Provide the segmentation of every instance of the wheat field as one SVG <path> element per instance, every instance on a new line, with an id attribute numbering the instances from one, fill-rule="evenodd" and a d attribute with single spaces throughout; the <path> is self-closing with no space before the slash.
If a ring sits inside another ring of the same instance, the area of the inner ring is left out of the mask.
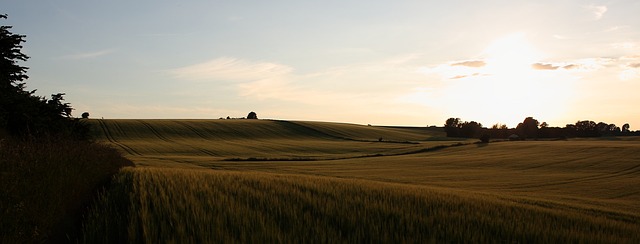
<path id="1" fill-rule="evenodd" d="M 640 241 L 640 141 L 636 138 L 607 138 L 586 140 L 497 142 L 478 144 L 471 140 L 453 140 L 445 137 L 441 128 L 384 127 L 320 122 L 227 120 L 90 120 L 99 139 L 114 146 L 135 162 L 138 167 L 125 170 L 116 176 L 113 188 L 105 191 L 86 221 L 84 242 L 96 242 L 107 232 L 117 241 L 146 242 L 488 242 L 567 242 L 632 243 Z"/>

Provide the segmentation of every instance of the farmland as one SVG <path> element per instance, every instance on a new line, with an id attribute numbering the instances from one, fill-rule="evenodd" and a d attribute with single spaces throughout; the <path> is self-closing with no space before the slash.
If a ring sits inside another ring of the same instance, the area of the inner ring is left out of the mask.
<path id="1" fill-rule="evenodd" d="M 471 140 L 454 140 L 445 137 L 441 128 L 389 127 L 317 122 L 255 120 L 90 120 L 98 140 L 112 144 L 139 167 L 124 170 L 114 178 L 114 189 L 104 192 L 102 199 L 92 211 L 93 216 L 113 216 L 109 218 L 90 217 L 87 222 L 86 237 L 89 243 L 107 231 L 129 240 L 147 241 L 170 240 L 177 242 L 219 241 L 242 242 L 263 240 L 281 242 L 299 241 L 334 242 L 406 241 L 545 242 L 638 242 L 640 233 L 640 140 L 632 137 L 543 141 L 494 142 L 480 145 Z"/>

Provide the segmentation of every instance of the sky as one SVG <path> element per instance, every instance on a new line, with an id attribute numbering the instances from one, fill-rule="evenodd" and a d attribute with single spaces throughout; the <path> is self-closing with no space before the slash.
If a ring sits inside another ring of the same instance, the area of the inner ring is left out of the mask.
<path id="1" fill-rule="evenodd" d="M 1 11 L 9 16 L 0 24 L 13 26 L 13 33 L 26 35 L 23 52 L 31 58 L 21 65 L 29 67 L 27 86 L 43 96 L 64 91 L 66 100 L 75 108 L 74 117 L 86 111 L 94 118 L 179 119 L 216 119 L 222 117 L 243 117 L 254 110 L 260 118 L 341 122 L 373 125 L 442 126 L 447 118 L 455 117 L 489 126 L 498 123 L 513 127 L 529 116 L 553 126 L 561 126 L 581 120 L 631 125 L 632 131 L 640 125 L 640 0 L 589 1 L 575 0 L 551 1 L 486 0 L 418 1 L 344 0 L 204 1 L 120 1 L 41 1 L 3 0 Z"/>

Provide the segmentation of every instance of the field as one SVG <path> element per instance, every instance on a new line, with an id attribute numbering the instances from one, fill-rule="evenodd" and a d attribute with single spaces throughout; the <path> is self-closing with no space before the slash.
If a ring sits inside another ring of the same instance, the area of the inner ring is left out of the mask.
<path id="1" fill-rule="evenodd" d="M 581 242 L 638 243 L 640 235 L 640 140 L 634 137 L 604 138 L 586 140 L 495 142 L 481 145 L 472 140 L 453 140 L 445 137 L 441 128 L 389 127 L 317 122 L 254 120 L 90 120 L 99 139 L 116 147 L 139 167 L 124 170 L 114 178 L 113 186 L 95 206 L 86 222 L 85 242 L 95 242 L 107 233 L 117 239 L 141 242 L 220 242 L 443 242 Z"/>

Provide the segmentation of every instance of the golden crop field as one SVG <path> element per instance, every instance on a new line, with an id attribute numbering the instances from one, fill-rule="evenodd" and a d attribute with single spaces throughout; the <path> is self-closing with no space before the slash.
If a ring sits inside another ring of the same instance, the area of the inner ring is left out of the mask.
<path id="1" fill-rule="evenodd" d="M 383 127 L 333 123 L 256 120 L 90 120 L 100 140 L 112 144 L 138 165 L 115 176 L 113 188 L 103 194 L 103 198 L 92 210 L 85 227 L 87 243 L 99 240 L 106 232 L 123 240 L 142 242 L 491 242 L 580 242 L 637 243 L 640 239 L 640 139 L 629 137 L 582 140 L 497 142 L 477 144 L 472 141 L 455 141 L 445 137 L 441 128 Z"/>

